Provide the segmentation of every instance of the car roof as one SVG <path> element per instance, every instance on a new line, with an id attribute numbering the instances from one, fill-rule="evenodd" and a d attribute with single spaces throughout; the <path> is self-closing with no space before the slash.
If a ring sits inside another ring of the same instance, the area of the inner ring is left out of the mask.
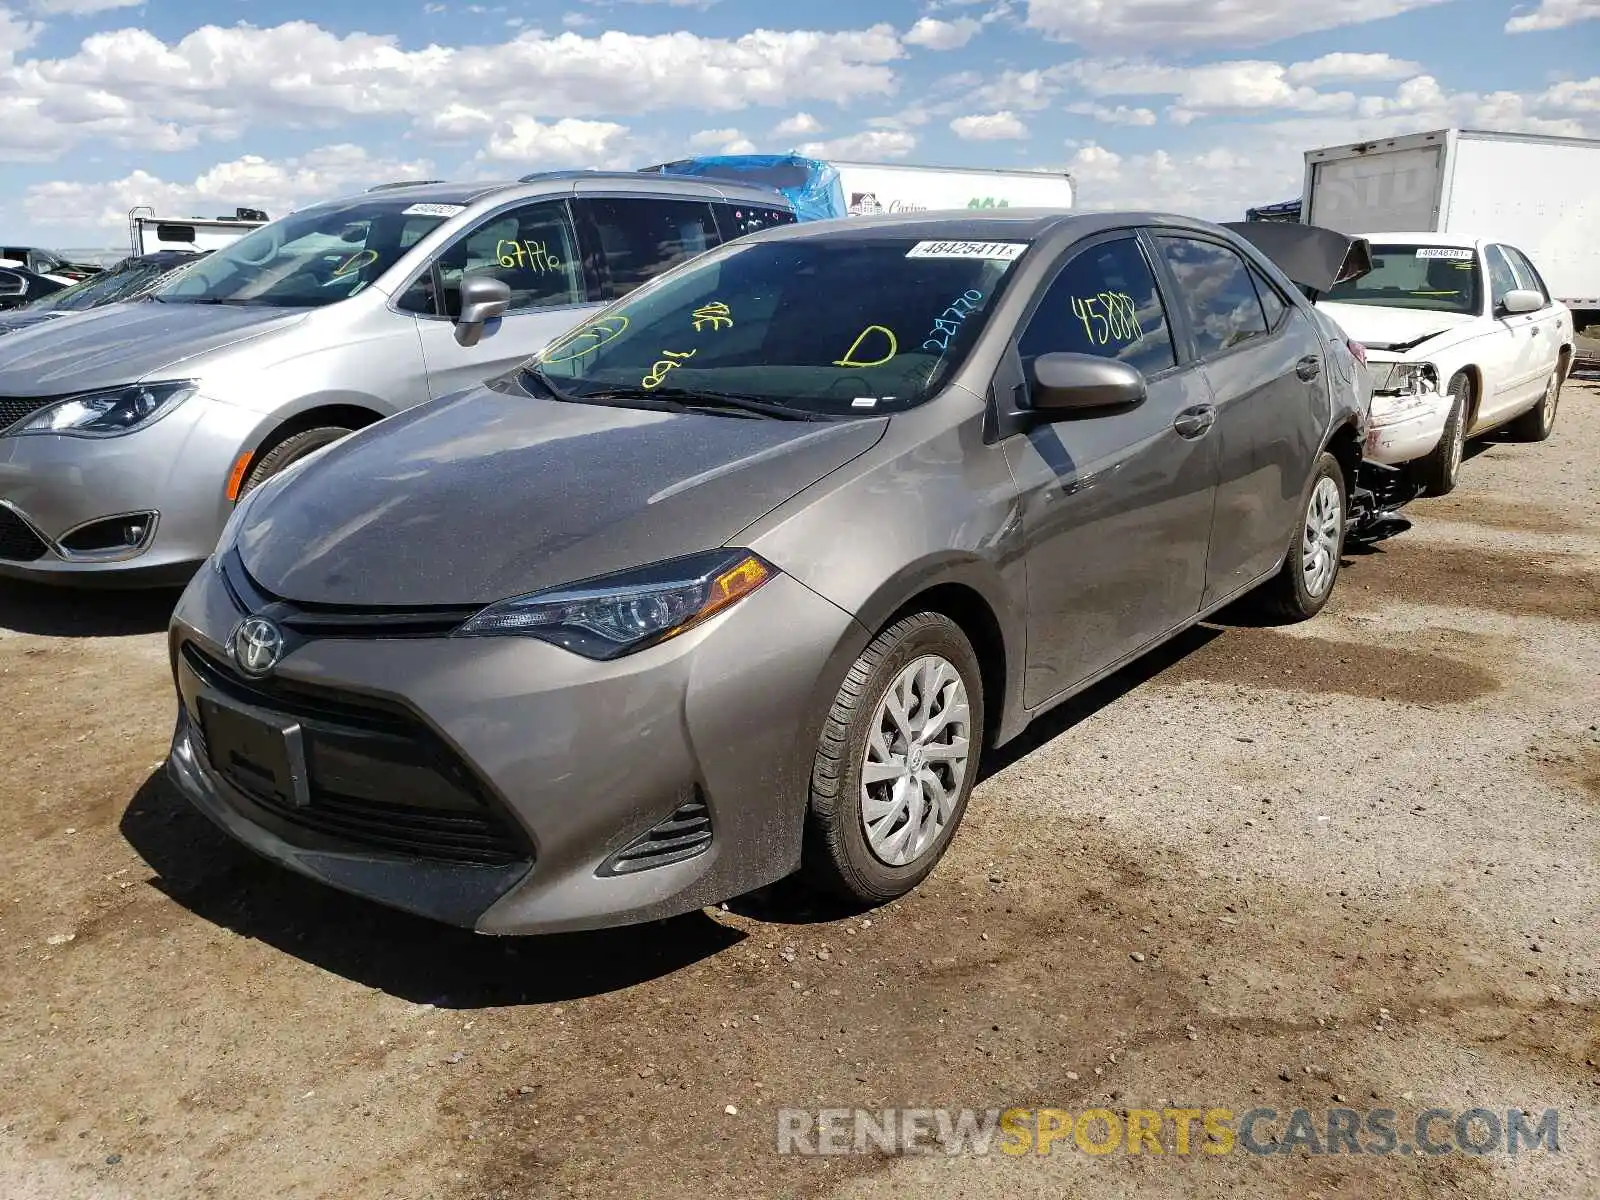
<path id="1" fill-rule="evenodd" d="M 1368 232 L 1357 235 L 1373 245 L 1386 243 L 1397 244 L 1418 244 L 1453 248 L 1476 249 L 1494 241 L 1494 239 L 1476 238 L 1459 235 L 1421 231 Z"/>
<path id="2" fill-rule="evenodd" d="M 1175 214 L 1149 211 L 1076 212 L 1057 208 L 1029 208 L 1018 207 L 975 210 L 950 210 L 856 216 L 773 227 L 745 237 L 767 240 L 814 236 L 869 237 L 890 234 L 929 240 L 958 241 L 1037 240 L 1058 232 L 1069 232 L 1075 237 L 1091 236 L 1099 232 L 1135 226 L 1159 225 L 1215 234 L 1237 241 L 1236 236 L 1212 223 Z"/>
<path id="3" fill-rule="evenodd" d="M 462 205 L 471 205 L 486 199 L 515 199 L 520 195 L 533 196 L 554 191 L 574 193 L 599 192 L 610 194 L 625 192 L 724 198 L 733 201 L 792 209 L 791 203 L 780 193 L 770 188 L 714 179 L 645 172 L 569 170 L 532 173 L 517 180 L 404 184 L 385 186 L 345 200 L 369 197 L 376 199 Z"/>

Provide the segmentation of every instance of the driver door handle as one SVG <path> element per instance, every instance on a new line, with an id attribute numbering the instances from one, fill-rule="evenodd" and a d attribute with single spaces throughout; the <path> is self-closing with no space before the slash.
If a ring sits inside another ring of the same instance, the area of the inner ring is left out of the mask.
<path id="1" fill-rule="evenodd" d="M 1320 373 L 1321 366 L 1319 357 L 1315 355 L 1308 355 L 1298 360 L 1296 364 L 1296 373 L 1299 378 L 1306 381 L 1314 380 Z"/>
<path id="2" fill-rule="evenodd" d="M 1178 434 L 1187 439 L 1197 439 L 1209 431 L 1216 419 L 1216 409 L 1210 405 L 1197 405 L 1181 411 L 1174 417 L 1173 426 Z"/>

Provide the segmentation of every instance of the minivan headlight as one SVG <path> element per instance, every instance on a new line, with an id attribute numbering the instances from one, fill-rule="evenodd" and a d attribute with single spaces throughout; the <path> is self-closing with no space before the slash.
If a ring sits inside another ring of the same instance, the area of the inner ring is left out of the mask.
<path id="1" fill-rule="evenodd" d="M 668 639 L 742 600 L 779 572 L 749 550 L 735 549 L 702 553 L 588 581 L 507 599 L 488 606 L 456 630 L 454 636 L 516 635 L 535 637 L 593 659 L 610 660 Z"/>
<path id="2" fill-rule="evenodd" d="M 192 380 L 138 384 L 66 398 L 44 408 L 10 430 L 11 434 L 57 434 L 85 437 L 104 437 L 119 436 L 150 425 L 175 408 L 197 390 Z"/>

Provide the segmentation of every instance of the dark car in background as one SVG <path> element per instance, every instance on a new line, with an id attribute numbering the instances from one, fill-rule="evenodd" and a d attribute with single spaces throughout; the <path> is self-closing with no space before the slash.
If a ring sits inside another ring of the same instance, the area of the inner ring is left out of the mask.
<path id="1" fill-rule="evenodd" d="M 179 268 L 204 258 L 204 254 L 184 251 L 158 251 L 125 259 L 103 272 L 29 302 L 0 318 L 0 335 L 75 313 L 138 298 Z"/>
<path id="2" fill-rule="evenodd" d="M 518 369 L 390 418 L 306 457 L 245 496 L 176 609 L 169 641 L 180 704 L 168 771 L 197 808 L 258 852 L 336 887 L 489 934 L 544 932 L 653 920 L 726 899 L 803 869 L 816 883 L 866 905 L 908 892 L 935 867 L 959 825 L 985 749 L 1013 740 L 1033 719 L 1233 600 L 1252 595 L 1279 621 L 1310 619 L 1334 591 L 1365 407 L 1309 301 L 1270 257 L 1222 227 L 1166 214 L 1011 211 L 901 215 L 775 227 L 717 247 L 595 311 Z M 505 285 L 485 279 L 477 303 L 505 303 Z"/>
<path id="3" fill-rule="evenodd" d="M 13 310 L 66 289 L 70 285 L 18 266 L 0 266 L 0 310 Z"/>

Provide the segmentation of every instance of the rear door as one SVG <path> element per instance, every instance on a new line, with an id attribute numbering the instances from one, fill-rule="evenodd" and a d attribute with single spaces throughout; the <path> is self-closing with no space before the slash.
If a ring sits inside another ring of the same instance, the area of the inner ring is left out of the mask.
<path id="1" fill-rule="evenodd" d="M 1146 248 L 1130 229 L 1101 237 L 1071 249 L 1022 327 L 1016 347 L 1024 371 L 1040 353 L 1069 352 L 1116 358 L 1138 368 L 1147 377 L 1148 399 L 1136 408 L 1040 424 L 1002 443 L 1022 497 L 1028 555 L 1025 702 L 1034 707 L 1127 658 L 1196 615 L 1201 600 L 1216 478 L 1215 441 L 1196 417 L 1210 398 L 1199 370 L 1179 360 L 1166 310 Z"/>
<path id="2" fill-rule="evenodd" d="M 1156 231 L 1155 241 L 1161 262 L 1171 278 L 1184 335 L 1203 370 L 1213 396 L 1219 469 L 1214 515 L 1211 524 L 1203 606 L 1208 607 L 1236 593 L 1278 567 L 1298 526 L 1304 490 L 1327 429 L 1330 410 L 1324 343 L 1311 315 L 1227 242 L 1191 232 Z"/>

